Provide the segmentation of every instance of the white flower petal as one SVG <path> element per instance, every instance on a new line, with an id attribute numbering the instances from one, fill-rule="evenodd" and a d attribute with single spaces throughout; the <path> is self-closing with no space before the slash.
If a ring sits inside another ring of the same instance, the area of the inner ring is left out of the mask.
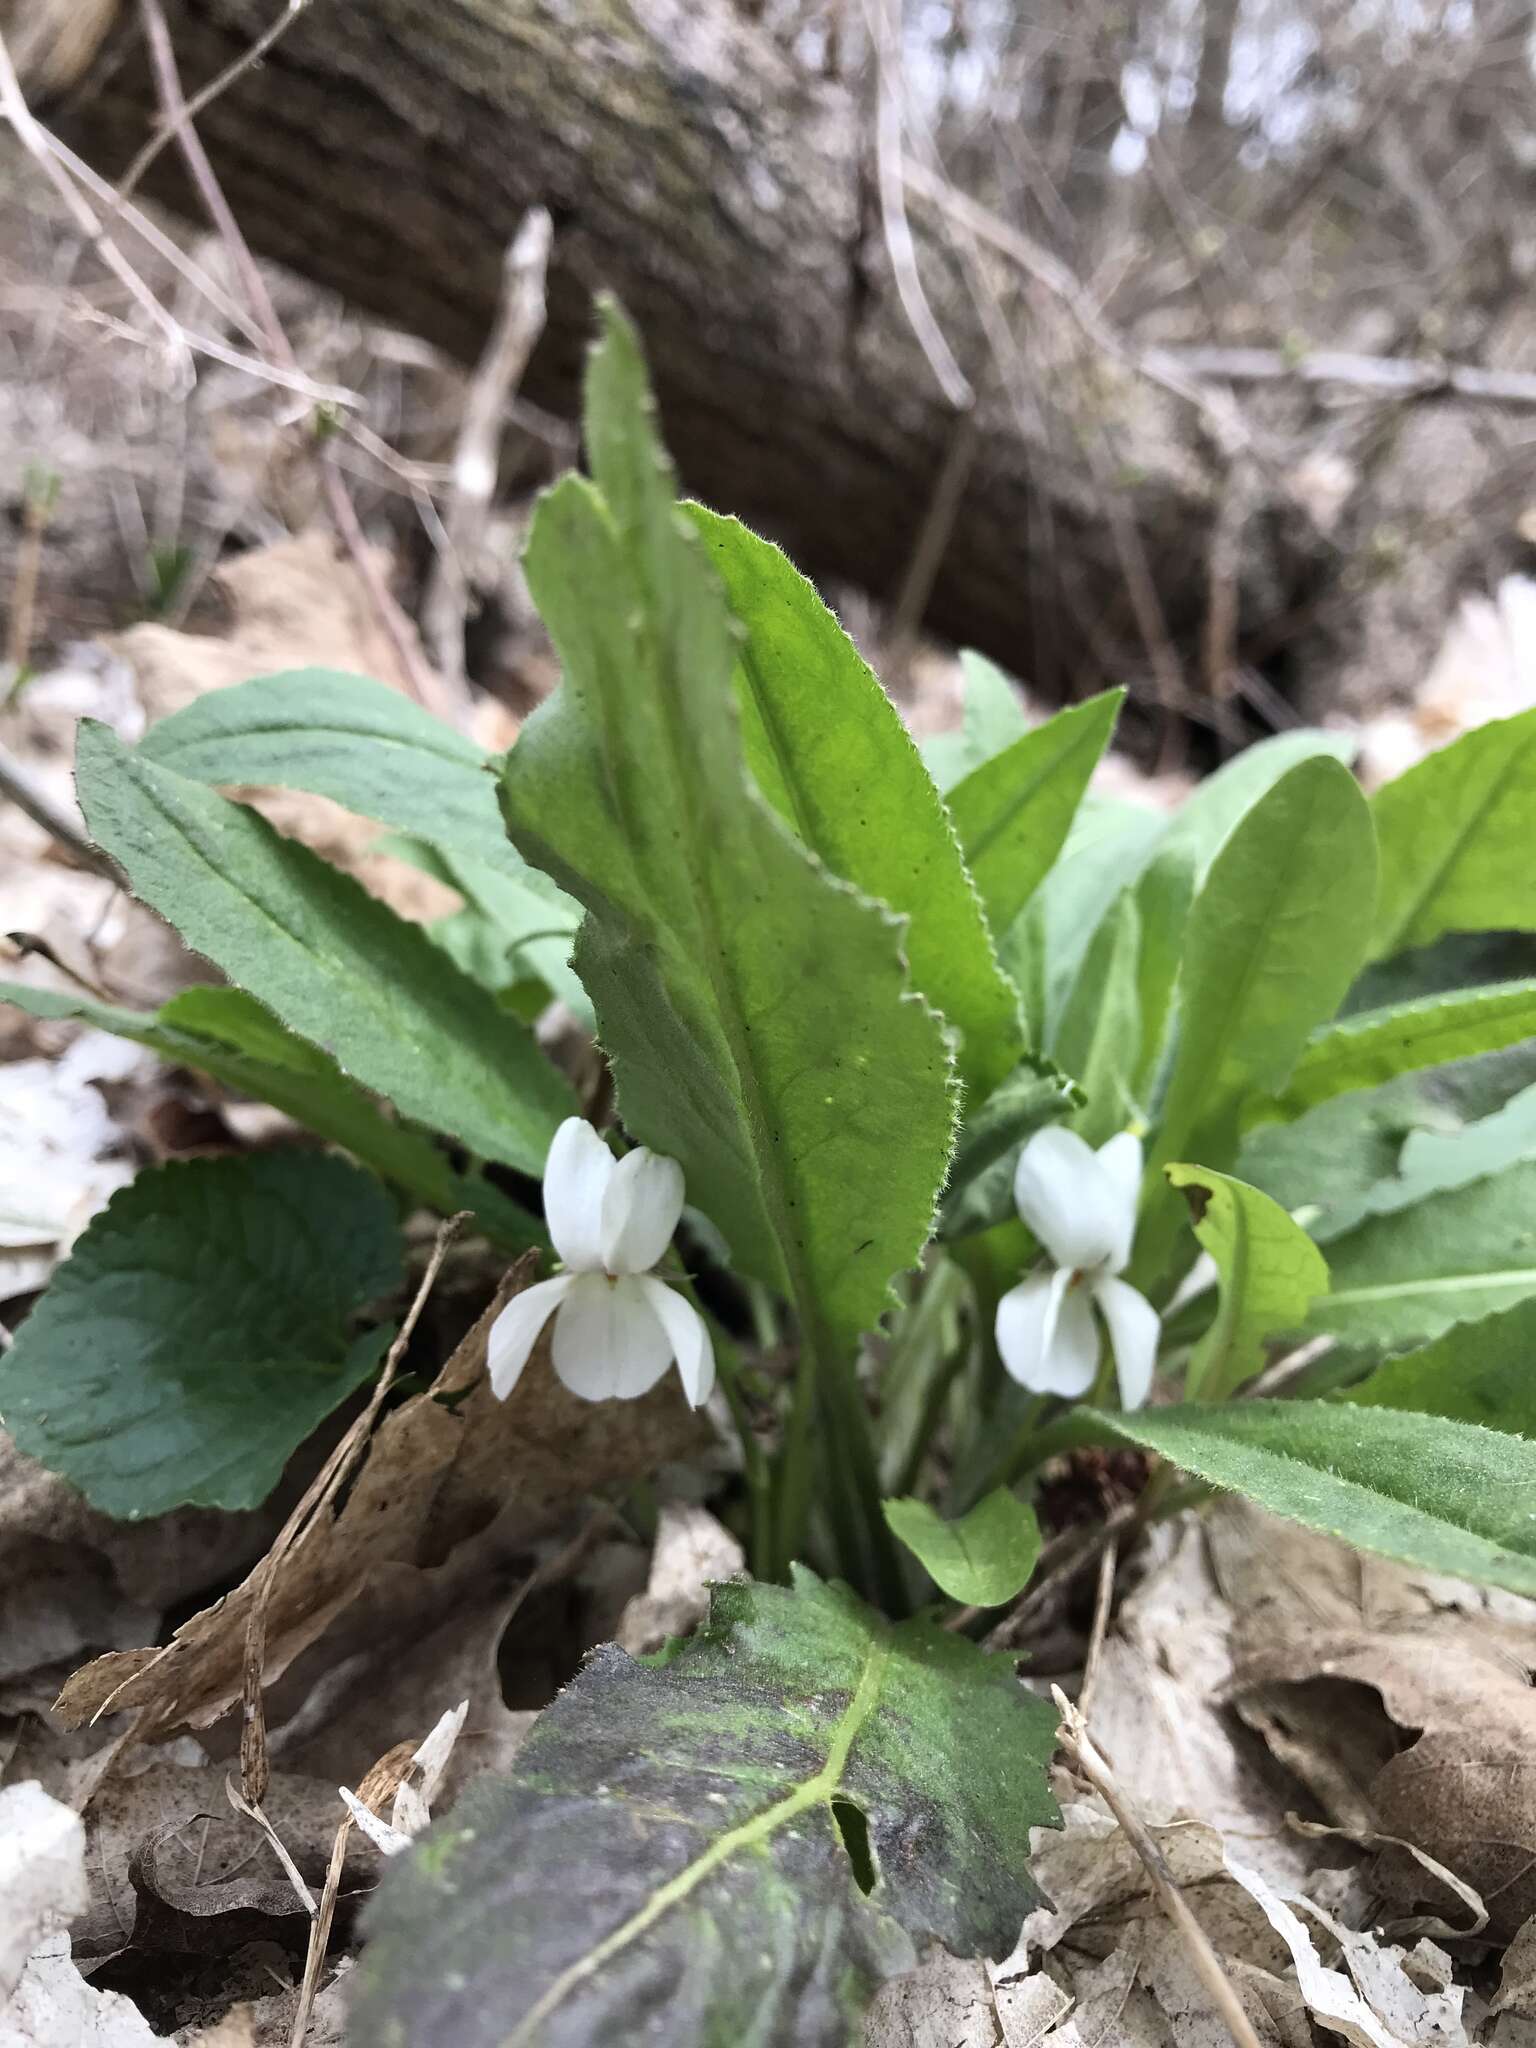
<path id="1" fill-rule="evenodd" d="M 1123 1203 L 1115 1183 L 1083 1139 L 1061 1126 L 1049 1126 L 1034 1134 L 1023 1147 L 1015 1173 L 1014 1192 L 1019 1214 L 1050 1255 L 1056 1266 L 1081 1270 L 1101 1266 L 1118 1248 L 1122 1232 Z"/>
<path id="2" fill-rule="evenodd" d="M 1151 1387 L 1161 1327 L 1158 1313 L 1139 1291 L 1121 1280 L 1106 1276 L 1100 1280 L 1093 1293 L 1107 1324 L 1114 1355 L 1122 1407 L 1129 1411 L 1144 1405 Z"/>
<path id="3" fill-rule="evenodd" d="M 604 1198 L 616 1165 L 610 1151 L 592 1127 L 578 1116 L 562 1121 L 550 1146 L 544 1177 L 545 1218 L 556 1250 L 570 1271 L 598 1271 L 602 1264 L 602 1230 Z"/>
<path id="4" fill-rule="evenodd" d="M 1011 1377 L 1032 1391 L 1073 1398 L 1090 1390 L 1098 1367 L 1101 1344 L 1084 1289 L 1072 1287 L 1072 1273 L 1066 1268 L 1030 1277 L 1003 1296 L 997 1308 L 995 1331 L 998 1350 Z"/>
<path id="5" fill-rule="evenodd" d="M 1141 1140 L 1127 1130 L 1109 1139 L 1095 1154 L 1100 1168 L 1113 1188 L 1119 1205 L 1120 1233 L 1108 1261 L 1110 1271 L 1117 1274 L 1129 1261 L 1134 1234 L 1144 1162 Z"/>
<path id="6" fill-rule="evenodd" d="M 575 1281 L 573 1275 L 562 1275 L 535 1285 L 514 1296 L 492 1324 L 487 1343 L 487 1366 L 494 1396 L 505 1401 L 519 1379 L 540 1333 Z"/>
<path id="7" fill-rule="evenodd" d="M 684 1176 L 678 1161 L 640 1146 L 618 1161 L 614 1168 L 603 1199 L 601 1218 L 602 1263 L 611 1274 L 644 1274 L 662 1258 L 677 1226 L 684 1200 Z"/>
<path id="8" fill-rule="evenodd" d="M 688 1401 L 693 1408 L 701 1406 L 712 1390 L 715 1377 L 715 1362 L 711 1340 L 704 1320 L 686 1298 L 657 1277 L 647 1277 L 640 1280 L 648 1301 L 669 1339 Z"/>
<path id="9" fill-rule="evenodd" d="M 576 1276 L 555 1325 L 552 1359 L 558 1376 L 571 1391 L 588 1400 L 629 1399 L 643 1395 L 662 1377 L 672 1360 L 672 1344 L 652 1308 L 640 1280 L 630 1277 L 610 1279 L 601 1273 Z"/>

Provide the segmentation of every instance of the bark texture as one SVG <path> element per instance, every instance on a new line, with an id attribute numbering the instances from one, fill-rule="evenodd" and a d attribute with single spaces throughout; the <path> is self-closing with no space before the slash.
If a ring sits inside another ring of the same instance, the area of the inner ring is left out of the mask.
<path id="1" fill-rule="evenodd" d="M 807 571 L 890 596 L 909 561 L 957 427 L 902 312 L 886 261 L 868 153 L 872 122 L 842 85 L 807 77 L 719 0 L 316 0 L 266 58 L 200 118 L 199 128 L 253 245 L 470 361 L 491 321 L 504 246 L 530 203 L 547 204 L 556 222 L 548 328 L 523 385 L 535 403 L 571 415 L 596 288 L 612 287 L 639 322 L 653 363 L 666 433 L 689 490 L 772 533 Z M 920 268 L 948 339 L 984 396 L 973 462 L 926 613 L 929 625 L 1030 677 L 1042 636 L 1064 653 L 1053 686 L 1080 689 L 1138 643 L 1101 497 L 1074 445 L 1028 426 L 1000 392 L 955 250 L 912 202 Z M 1114 486 L 1129 492 L 1174 637 L 1194 632 L 1203 600 L 1202 542 L 1210 492 L 1188 430 L 1144 432 L 1148 393 L 1133 381 L 1113 397 L 1126 454 Z M 154 99 L 129 9 L 87 73 L 49 115 L 108 174 L 122 169 L 151 130 Z M 168 9 L 188 93 L 246 49 L 271 17 L 275 0 L 171 0 Z M 150 188 L 186 204 L 173 151 L 164 152 Z"/>

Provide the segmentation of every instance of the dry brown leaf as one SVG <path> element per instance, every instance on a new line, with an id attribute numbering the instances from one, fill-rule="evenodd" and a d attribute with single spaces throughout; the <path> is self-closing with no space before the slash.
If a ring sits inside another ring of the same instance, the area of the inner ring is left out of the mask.
<path id="1" fill-rule="evenodd" d="M 188 1509 L 137 1523 L 116 1522 L 92 1510 L 73 1488 L 18 1451 L 0 1430 L 0 1681 L 6 1710 L 45 1705 L 57 1689 L 59 1673 L 88 1653 L 142 1639 L 156 1628 L 161 1611 L 252 1562 L 262 1553 L 282 1518 L 284 1501 L 244 1514 Z"/>
<path id="2" fill-rule="evenodd" d="M 1536 1916 L 1525 1922 L 1516 1933 L 1504 1956 L 1498 1990 L 1492 2002 L 1492 2010 L 1497 2013 L 1512 2012 L 1536 2021 Z"/>
<path id="3" fill-rule="evenodd" d="M 447 1601 L 472 1577 L 482 1582 L 495 1558 L 512 1559 L 580 1497 L 611 1482 L 650 1473 L 667 1460 L 684 1457 L 707 1439 L 707 1425 L 688 1410 L 673 1379 L 636 1402 L 592 1404 L 564 1389 L 541 1353 L 504 1404 L 492 1397 L 484 1370 L 486 1337 L 507 1293 L 505 1286 L 447 1362 L 432 1387 L 384 1417 L 339 1511 L 316 1522 L 280 1563 L 268 1605 L 266 1675 L 269 1686 L 388 1567 L 409 1567 L 434 1576 Z M 100 1658 L 70 1679 L 56 1706 L 68 1726 L 103 1714 L 137 1710 L 144 1739 L 159 1739 L 182 1727 L 206 1728 L 241 1698 L 244 1639 L 255 1583 L 249 1578 L 216 1605 L 186 1622 L 165 1649 L 125 1652 Z M 471 1538 L 479 1538 L 472 1560 L 460 1554 Z"/>
<path id="4" fill-rule="evenodd" d="M 1536 1907 L 1536 1605 L 1396 1566 L 1232 1503 L 1212 1519 L 1211 1538 L 1217 1574 L 1236 1614 L 1233 1693 L 1251 1721 L 1346 1830 L 1400 1837 L 1455 1873 L 1487 1903 L 1490 1937 L 1507 1940 Z M 1453 1917 L 1465 1909 L 1410 1854 L 1390 1850 L 1379 1855 L 1375 1875 L 1384 1892 L 1405 1911 L 1425 1906 Z"/>
<path id="5" fill-rule="evenodd" d="M 986 1967 L 982 1961 L 957 1959 L 940 1948 L 928 1953 L 919 1968 L 884 1983 L 865 2015 L 864 2048 L 996 2048 L 1003 2038 Z"/>
<path id="6" fill-rule="evenodd" d="M 230 612 L 227 627 L 217 635 L 190 633 L 154 623 L 138 623 L 113 643 L 135 672 L 144 713 L 151 724 L 216 689 L 298 668 L 321 667 L 361 674 L 402 690 L 406 687 L 397 658 L 379 622 L 356 570 L 330 532 L 317 529 L 247 553 L 221 566 L 216 579 Z M 457 908 L 459 896 L 407 863 L 372 850 L 381 828 L 307 792 L 243 792 L 274 825 L 346 870 L 403 915 L 421 921 Z"/>
<path id="7" fill-rule="evenodd" d="M 1231 1682 L 1231 1607 L 1216 1584 L 1202 1521 L 1191 1516 L 1150 1531 L 1150 1566 L 1138 1588 L 1121 1604 L 1102 1650 L 1091 1718 L 1094 1740 L 1112 1762 L 1118 1780 L 1145 1816 L 1159 1822 L 1192 1817 L 1241 1842 L 1248 1860 L 1271 1876 L 1299 1877 L 1317 1861 L 1316 1852 L 1286 1829 L 1285 1816 L 1294 1794 L 1283 1776 L 1243 1741 L 1232 1710 L 1222 1699 Z"/>
<path id="8" fill-rule="evenodd" d="M 710 1586 L 745 1570 L 745 1553 L 740 1543 L 706 1509 L 689 1503 L 668 1503 L 662 1506 L 646 1591 L 627 1603 L 615 1640 L 633 1656 L 657 1650 L 667 1639 L 688 1634 L 702 1621 L 707 1611 Z"/>

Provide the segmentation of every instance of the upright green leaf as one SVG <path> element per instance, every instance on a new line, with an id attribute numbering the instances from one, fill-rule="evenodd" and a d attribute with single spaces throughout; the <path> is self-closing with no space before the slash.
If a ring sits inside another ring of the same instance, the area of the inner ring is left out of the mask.
<path id="1" fill-rule="evenodd" d="M 704 1630 L 660 1664 L 639 1663 L 606 1646 L 541 1716 L 509 1779 L 479 1781 L 450 1817 L 390 1869 L 371 1907 L 352 2024 L 356 2038 L 488 2048 L 555 2048 L 652 2038 L 678 2048 L 766 2042 L 840 2048 L 860 2037 L 860 2013 L 880 1980 L 914 1965 L 918 1943 L 936 1940 L 959 1955 L 1006 1953 L 1038 1895 L 1026 1874 L 1030 1829 L 1055 1818 L 1043 1771 L 1054 1742 L 1054 1713 L 1019 1687 L 1011 1664 L 921 1620 L 893 1628 L 846 1593 L 799 1572 L 793 1591 L 743 1582 L 716 1588 Z"/>
<path id="2" fill-rule="evenodd" d="M 1497 1175 L 1439 1193 L 1398 1212 L 1376 1216 L 1329 1243 L 1333 1290 L 1314 1306 L 1307 1327 L 1348 1339 L 1352 1345 L 1389 1350 L 1424 1343 L 1456 1323 L 1477 1319 L 1536 1294 L 1536 1160 L 1531 1158 Z"/>
<path id="3" fill-rule="evenodd" d="M 1381 851 L 1381 885 L 1371 950 L 1372 959 L 1429 943 L 1445 933 L 1536 928 L 1536 867 L 1531 848 L 1531 822 L 1536 813 L 1536 710 L 1481 726 L 1431 755 L 1377 792 L 1371 802 Z"/>
<path id="4" fill-rule="evenodd" d="M 124 871 L 135 894 L 168 919 L 192 947 L 223 969 L 302 1037 L 326 1049 L 355 1081 L 387 1097 L 412 1120 L 449 1132 L 482 1156 L 539 1175 L 556 1125 L 573 1107 L 572 1094 L 525 1028 L 501 1011 L 489 993 L 453 966 L 423 933 L 305 847 L 276 833 L 257 813 L 124 748 L 106 726 L 83 720 L 78 739 L 77 778 L 82 806 L 94 838 Z"/>
<path id="5" fill-rule="evenodd" d="M 1146 807 L 1087 797 L 1080 807 L 1059 858 L 1023 911 L 1002 936 L 999 947 L 1005 969 L 1022 993 L 1027 1024 L 1033 1043 L 1049 1044 L 1094 935 L 1120 892 L 1139 883 L 1168 828 L 1164 814 Z"/>
<path id="6" fill-rule="evenodd" d="M 1536 979 L 1422 999 L 1359 1014 L 1316 1033 L 1306 1046 L 1283 1091 L 1274 1099 L 1249 1107 L 1250 1121 L 1295 1117 L 1338 1094 L 1377 1086 L 1403 1074 L 1498 1050 L 1536 1036 Z"/>
<path id="7" fill-rule="evenodd" d="M 1248 747 L 1199 783 L 1174 815 L 1163 844 L 1165 850 L 1192 864 L 1198 886 L 1234 827 L 1291 769 L 1306 761 L 1328 757 L 1348 765 L 1358 748 L 1350 736 L 1316 729 L 1301 729 L 1277 735 Z"/>
<path id="8" fill-rule="evenodd" d="M 1344 768 L 1326 757 L 1304 761 L 1287 772 L 1236 826 L 1217 857 L 1191 913 L 1182 963 L 1182 1035 L 1163 1110 L 1158 1152 L 1163 1160 L 1185 1149 L 1201 1151 L 1200 1137 L 1225 1130 L 1239 1097 L 1255 1088 L 1274 1087 L 1290 1071 L 1313 1028 L 1334 1015 L 1363 957 L 1371 925 L 1376 863 L 1369 813 L 1358 787 Z"/>
<path id="9" fill-rule="evenodd" d="M 1016 992 L 1001 970 L 974 885 L 965 870 L 949 817 L 892 703 L 818 594 L 777 549 L 732 519 L 689 507 L 737 621 L 746 629 L 736 670 L 745 760 L 758 788 L 793 833 L 830 871 L 909 918 L 905 948 L 914 985 L 960 1034 L 959 1071 L 973 1093 L 984 1095 L 1014 1066 L 1024 1048 Z"/>
<path id="10" fill-rule="evenodd" d="M 403 1279 L 400 1232 L 384 1190 L 372 1176 L 331 1157 L 292 1151 L 181 1163 L 143 1172 L 92 1221 L 0 1361 L 0 1414 L 19 1448 L 65 1478 L 105 1513 L 132 1520 L 188 1504 L 248 1510 L 267 1497 L 296 1446 L 377 1366 L 390 1332 L 379 1328 L 354 1336 L 351 1322 L 362 1307 L 397 1290 Z"/>
<path id="11" fill-rule="evenodd" d="M 1094 1427 L 1150 1449 L 1211 1484 L 1247 1495 L 1274 1513 L 1415 1567 L 1536 1596 L 1536 1445 L 1516 1436 L 1437 1416 L 1319 1401 L 1270 1401 L 1172 1408 L 1092 1418 Z"/>
<path id="12" fill-rule="evenodd" d="M 1197 863 L 1190 848 L 1165 845 L 1152 860 L 1134 887 L 1140 927 L 1140 944 L 1136 970 L 1137 1007 L 1140 1025 L 1140 1052 L 1131 1091 L 1144 1104 L 1152 1103 L 1164 1065 L 1175 1014 L 1179 967 L 1197 880 Z"/>
<path id="13" fill-rule="evenodd" d="M 506 762 L 503 806 L 515 842 L 589 908 L 576 955 L 612 1063 L 625 1122 L 637 1139 L 682 1161 L 691 1199 L 723 1232 L 740 1267 L 761 1280 L 792 1287 L 811 1354 L 850 1348 L 891 1302 L 890 1277 L 919 1256 L 946 1163 L 954 1114 L 942 1023 L 909 990 L 893 915 L 831 874 L 793 838 L 746 781 L 732 685 L 739 640 L 700 539 L 676 507 L 654 431 L 640 350 L 627 323 L 611 309 L 587 378 L 587 434 L 596 488 L 571 476 L 542 498 L 526 555 L 530 586 L 564 662 L 564 684 L 528 723 Z"/>
<path id="14" fill-rule="evenodd" d="M 1055 715 L 963 778 L 949 793 L 948 801 L 965 859 L 980 892 L 993 931 L 1001 933 L 1009 927 L 1056 861 L 1092 774 L 1110 738 L 1124 695 L 1123 690 L 1112 690 Z"/>
<path id="15" fill-rule="evenodd" d="M 1354 1405 L 1389 1408 L 1441 1416 L 1536 1438 L 1536 1298 L 1529 1298 L 1508 1310 L 1454 1326 L 1426 1347 L 1384 1361 L 1365 1380 L 1348 1389 L 1342 1398 Z"/>
<path id="16" fill-rule="evenodd" d="M 1217 1316 L 1190 1359 L 1185 1381 L 1187 1395 L 1220 1400 L 1261 1370 L 1266 1361 L 1266 1338 L 1298 1329 L 1315 1299 L 1329 1289 L 1329 1267 L 1306 1233 L 1268 1196 L 1238 1180 L 1196 1166 L 1172 1163 L 1165 1170 L 1168 1181 L 1186 1195 L 1198 1240 L 1217 1264 L 1220 1292 Z"/>
<path id="17" fill-rule="evenodd" d="M 923 760 L 937 787 L 943 792 L 1024 735 L 1030 728 L 1017 687 L 1001 670 L 980 654 L 966 649 L 960 656 L 964 687 L 963 723 L 960 732 L 936 734 L 921 747 Z"/>
<path id="18" fill-rule="evenodd" d="M 944 1595 L 976 1608 L 1001 1605 L 1013 1599 L 1030 1580 L 1041 1549 L 1041 1535 L 1033 1510 L 1003 1486 L 988 1494 L 958 1520 L 945 1521 L 929 1504 L 914 1498 L 888 1500 L 882 1504 L 887 1523 L 900 1542 L 919 1560 Z"/>
<path id="19" fill-rule="evenodd" d="M 1132 1089 L 1140 1061 L 1142 1041 L 1138 991 L 1141 931 L 1135 893 L 1126 890 L 1095 933 L 1051 1047 L 1053 1058 L 1076 1077 L 1087 1100 L 1072 1118 L 1072 1126 L 1095 1148 L 1131 1122 L 1137 1112 Z"/>
<path id="20" fill-rule="evenodd" d="M 170 1062 L 202 1072 L 225 1085 L 280 1110 L 444 1214 L 470 1209 L 490 1236 L 509 1250 L 521 1250 L 545 1241 L 539 1223 L 481 1175 L 456 1172 L 441 1149 L 427 1137 L 382 1113 L 376 1103 L 343 1073 L 332 1057 L 289 1031 L 255 999 L 234 988 L 192 987 L 173 997 L 156 1012 L 137 1012 L 91 999 L 0 980 L 0 998 L 38 1017 L 77 1019 L 151 1049 Z"/>

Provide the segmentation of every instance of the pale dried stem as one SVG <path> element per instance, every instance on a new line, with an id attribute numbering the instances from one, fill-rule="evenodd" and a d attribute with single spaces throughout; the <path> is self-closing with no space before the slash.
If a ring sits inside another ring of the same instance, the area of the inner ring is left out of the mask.
<path id="1" fill-rule="evenodd" d="M 1118 1540 L 1112 1537 L 1101 1552 L 1093 1618 L 1085 1656 L 1083 1676 L 1078 1698 L 1078 1710 L 1086 1724 L 1099 1674 L 1112 1608 L 1119 1551 Z"/>
<path id="2" fill-rule="evenodd" d="M 182 118 L 190 123 L 260 61 L 307 7 L 310 0 L 289 0 L 284 13 L 241 54 L 186 101 Z M 127 200 L 165 147 L 177 136 L 177 125 L 166 121 L 133 159 L 117 188 L 120 199 Z"/>
<path id="3" fill-rule="evenodd" d="M 1072 1753 L 1082 1776 L 1099 1792 L 1148 1873 L 1156 1899 L 1185 1944 L 1191 1962 L 1237 2048 L 1263 2048 L 1258 2035 L 1200 1923 L 1181 1892 L 1164 1855 L 1119 1786 L 1108 1761 L 1092 1741 L 1081 1713 L 1057 1687 L 1051 1693 L 1060 1714 L 1063 1745 Z"/>
<path id="4" fill-rule="evenodd" d="M 501 432 L 509 407 L 546 320 L 546 277 L 552 238 L 551 216 L 543 207 L 531 209 L 507 249 L 497 314 L 468 392 L 452 465 L 450 489 L 443 511 L 441 539 L 421 607 L 423 629 L 439 672 L 453 687 L 465 688 L 465 627 L 469 594 L 469 565 L 482 542 L 498 474 Z"/>
<path id="5" fill-rule="evenodd" d="M 160 0 L 140 0 L 140 9 L 164 121 L 177 142 L 209 218 L 224 244 L 272 355 L 291 375 L 298 363 L 239 225 L 230 209 L 191 118 Z M 467 694 L 436 674 L 423 657 L 410 623 L 388 589 L 367 542 L 332 446 L 320 449 L 322 490 L 330 517 L 360 579 L 370 605 L 393 650 L 409 691 L 422 706 L 456 724 L 467 709 Z"/>

